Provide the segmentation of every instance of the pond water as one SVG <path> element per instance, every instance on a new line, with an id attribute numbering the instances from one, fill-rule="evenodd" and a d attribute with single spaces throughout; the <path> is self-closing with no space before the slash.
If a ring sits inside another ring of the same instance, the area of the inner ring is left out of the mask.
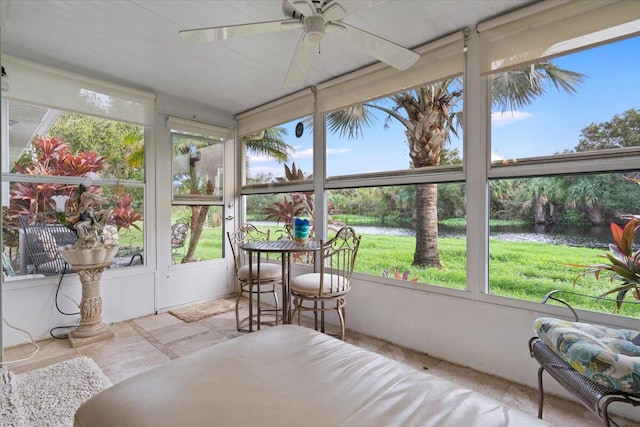
<path id="1" fill-rule="evenodd" d="M 607 249 L 612 240 L 609 226 L 556 226 L 534 225 L 523 225 L 519 226 L 500 226 L 490 227 L 490 238 L 494 239 L 517 242 L 535 242 L 562 245 L 598 248 Z M 358 231 L 365 234 L 374 234 L 408 236 L 415 236 L 414 229 L 404 228 L 357 226 Z M 465 237 L 465 232 L 460 229 L 439 225 L 439 237 Z"/>
<path id="2" fill-rule="evenodd" d="M 490 238 L 512 241 L 521 241 L 546 243 L 571 246 L 587 247 L 607 249 L 612 240 L 611 231 L 609 225 L 595 226 L 556 226 L 534 225 L 528 225 L 526 226 L 503 226 L 491 227 L 490 234 Z"/>
<path id="3" fill-rule="evenodd" d="M 534 225 L 522 225 L 520 226 L 500 226 L 490 227 L 490 238 L 516 242 L 534 242 L 581 247 L 587 247 L 607 249 L 612 240 L 610 228 L 608 225 L 596 226 L 556 226 Z M 367 234 L 405 236 L 415 236 L 415 230 L 410 228 L 366 226 L 354 226 L 358 233 Z M 460 229 L 439 225 L 439 237 L 465 237 L 465 231 Z M 257 225 L 261 224 L 275 226 L 275 223 L 261 222 L 252 222 Z"/>

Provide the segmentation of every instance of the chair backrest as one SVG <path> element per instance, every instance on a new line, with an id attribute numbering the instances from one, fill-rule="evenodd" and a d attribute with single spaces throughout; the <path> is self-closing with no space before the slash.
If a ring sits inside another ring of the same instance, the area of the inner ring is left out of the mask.
<path id="1" fill-rule="evenodd" d="M 186 242 L 186 238 L 189 230 L 188 224 L 184 222 L 178 222 L 173 224 L 171 228 L 171 245 L 172 249 L 176 249 L 184 247 Z"/>
<path id="2" fill-rule="evenodd" d="M 48 275 L 53 275 L 61 273 L 65 270 L 65 262 L 59 254 L 58 248 L 62 246 L 71 245 L 75 243 L 77 239 L 76 233 L 59 223 L 54 213 L 40 213 L 38 214 L 21 216 L 20 219 L 28 256 L 28 263 L 33 264 L 36 273 Z M 68 267 L 66 271 L 71 271 Z"/>
<path id="3" fill-rule="evenodd" d="M 236 272 L 245 265 L 248 265 L 248 253 L 238 247 L 242 244 L 264 241 L 268 241 L 270 236 L 270 230 L 264 231 L 258 230 L 253 224 L 245 223 L 240 226 L 235 232 L 227 232 L 228 239 L 231 247 L 234 259 L 235 267 Z"/>
<path id="4" fill-rule="evenodd" d="M 321 295 L 324 293 L 345 293 L 350 291 L 352 275 L 359 246 L 361 237 L 356 235 L 354 229 L 348 226 L 341 228 L 331 240 L 322 243 L 322 248 L 319 259 L 319 267 L 321 275 L 321 285 L 319 289 Z"/>

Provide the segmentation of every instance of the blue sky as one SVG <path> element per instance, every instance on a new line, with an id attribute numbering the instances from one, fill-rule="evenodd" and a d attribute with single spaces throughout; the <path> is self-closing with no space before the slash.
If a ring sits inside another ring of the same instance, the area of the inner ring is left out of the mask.
<path id="1" fill-rule="evenodd" d="M 608 121 L 616 114 L 621 115 L 630 108 L 640 108 L 640 36 L 557 58 L 551 61 L 561 68 L 581 72 L 587 77 L 576 94 L 570 95 L 550 87 L 543 97 L 519 111 L 492 114 L 492 157 L 497 158 L 518 158 L 553 154 L 576 146 L 581 130 L 589 124 Z M 341 140 L 338 136 L 327 133 L 327 170 L 329 176 L 335 175 L 407 169 L 410 161 L 403 128 L 396 120 L 391 121 L 388 129 L 383 129 L 386 115 L 380 114 L 374 128 L 365 131 L 364 137 L 357 140 Z M 294 136 L 295 121 L 284 126 L 290 131 L 287 140 L 296 150 L 292 160 L 307 174 L 312 172 L 312 135 L 308 129 L 300 139 Z M 276 176 L 283 175 L 283 166 L 268 159 L 251 158 L 250 173 L 271 172 Z M 449 148 L 458 147 L 462 153 L 462 142 L 454 138 Z"/>

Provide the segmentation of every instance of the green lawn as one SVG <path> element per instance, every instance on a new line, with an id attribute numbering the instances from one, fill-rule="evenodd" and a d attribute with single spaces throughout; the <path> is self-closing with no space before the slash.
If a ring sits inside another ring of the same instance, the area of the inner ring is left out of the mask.
<path id="1" fill-rule="evenodd" d="M 574 287 L 573 280 L 582 270 L 567 264 L 591 264 L 601 261 L 602 250 L 540 243 L 489 240 L 490 259 L 489 263 L 490 293 L 500 296 L 539 302 L 547 292 L 557 289 L 597 296 L 613 286 L 606 276 L 597 281 L 593 276 L 582 277 Z M 415 238 L 410 236 L 388 236 L 372 234 L 363 234 L 355 271 L 381 277 L 383 270 L 388 270 L 392 277 L 394 267 L 401 273 L 410 269 L 409 278 L 418 278 L 418 283 L 424 283 L 462 290 L 466 289 L 466 238 L 442 238 L 438 241 L 443 269 L 411 267 L 415 245 Z M 205 229 L 195 256 L 199 260 L 217 259 L 222 256 L 222 227 Z M 615 303 L 575 297 L 566 297 L 576 307 L 590 310 L 610 313 L 615 311 Z M 133 230 L 127 235 L 121 236 L 121 244 L 132 241 L 134 245 L 142 243 L 142 231 Z M 620 311 L 622 315 L 640 317 L 640 305 L 629 304 Z M 271 227 L 271 235 L 277 236 L 278 227 Z"/>
<path id="2" fill-rule="evenodd" d="M 580 278 L 574 287 L 573 281 L 583 270 L 567 264 L 590 264 L 603 261 L 598 256 L 604 252 L 600 249 L 595 249 L 526 242 L 510 242 L 491 239 L 489 250 L 489 262 L 490 292 L 495 295 L 539 302 L 549 292 L 557 289 L 597 296 L 613 286 L 608 277 L 602 277 L 597 281 L 593 275 Z M 427 283 L 455 289 L 466 289 L 466 238 L 440 238 L 438 242 L 443 269 L 411 267 L 415 243 L 414 237 L 370 235 L 363 234 L 356 267 L 356 271 L 381 276 L 383 269 L 389 270 L 390 275 L 395 267 L 401 274 L 407 269 L 411 270 L 408 278 L 418 278 L 418 283 Z M 597 301 L 593 299 L 568 296 L 566 299 L 575 307 L 596 311 L 611 313 L 615 311 L 615 303 L 608 301 Z M 638 317 L 640 313 L 640 305 L 627 304 L 618 314 Z"/>

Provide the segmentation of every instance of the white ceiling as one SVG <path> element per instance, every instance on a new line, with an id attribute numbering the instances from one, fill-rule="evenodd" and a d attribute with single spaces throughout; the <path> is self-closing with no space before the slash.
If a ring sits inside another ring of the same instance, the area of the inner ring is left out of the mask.
<path id="1" fill-rule="evenodd" d="M 283 83 L 300 34 L 299 29 L 199 44 L 193 44 L 178 37 L 178 30 L 284 19 L 281 0 L 242 1 L 238 0 L 215 1 L 127 0 L 0 0 L 1 53 L 139 89 L 192 101 L 229 113 L 236 114 L 307 87 L 376 62 L 361 52 L 327 39 L 321 44 L 321 54 L 315 58 L 304 86 L 288 88 Z M 521 7 L 532 0 L 447 0 L 367 1 L 339 0 L 349 14 L 343 21 L 409 48 L 413 48 L 465 27 L 474 27 L 476 23 Z"/>

